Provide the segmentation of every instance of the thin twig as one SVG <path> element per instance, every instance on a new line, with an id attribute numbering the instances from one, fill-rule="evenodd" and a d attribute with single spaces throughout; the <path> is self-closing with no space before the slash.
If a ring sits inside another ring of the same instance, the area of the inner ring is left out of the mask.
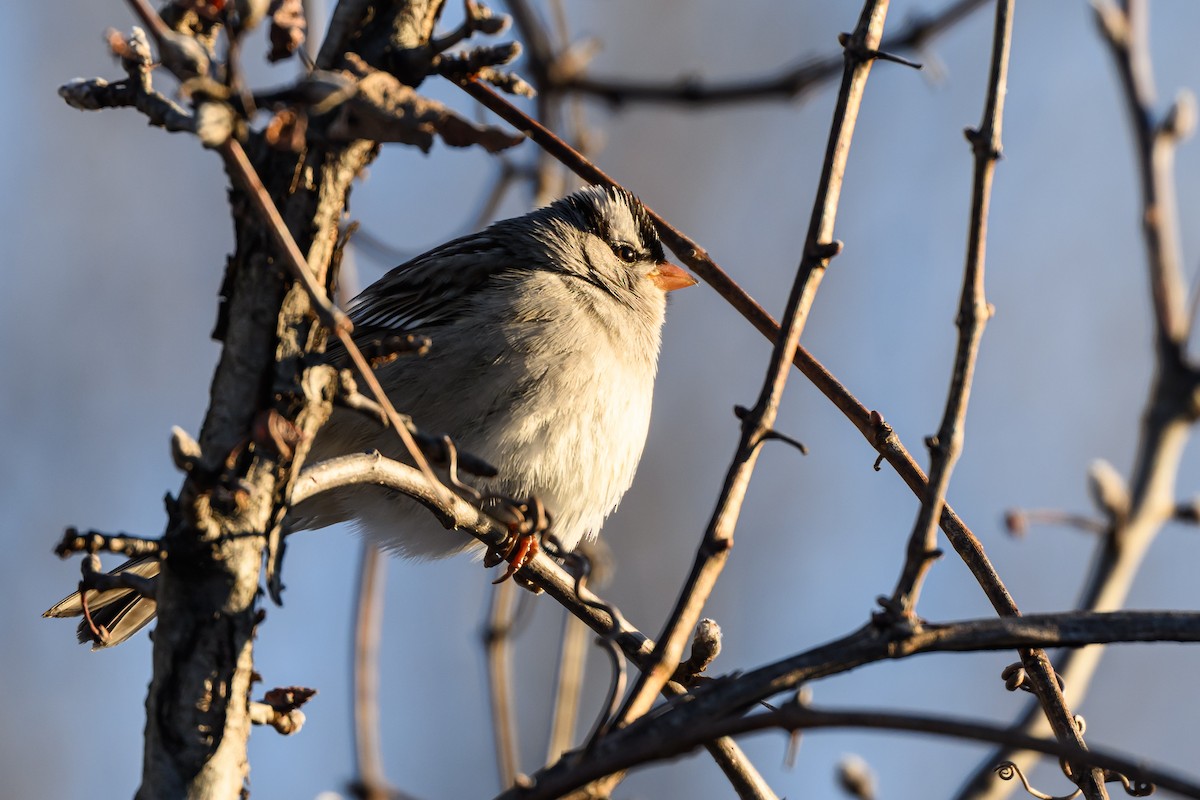
<path id="1" fill-rule="evenodd" d="M 997 0 L 994 27 L 994 36 L 985 106 L 979 129 L 966 131 L 974 153 L 974 173 L 968 246 L 958 318 L 959 336 L 953 375 L 941 426 L 931 448 L 931 467 L 928 487 L 909 541 L 905 563 L 889 604 L 889 613 L 905 619 L 912 619 L 922 583 L 937 555 L 937 525 L 953 468 L 963 448 L 967 405 L 983 329 L 992 312 L 984 293 L 984 271 L 988 214 L 994 170 L 1002 150 L 1003 113 L 1012 34 L 1013 0 Z M 1048 666 L 1045 654 L 1031 651 L 1020 654 L 1052 730 L 1059 741 L 1086 750 L 1084 739 Z M 1089 799 L 1106 797 L 1103 774 L 1096 770 L 1078 776 L 1077 783 Z"/>
<path id="2" fill-rule="evenodd" d="M 841 247 L 832 237 L 840 192 L 861 99 L 881 38 L 889 0 L 866 0 L 854 33 L 845 42 L 845 70 L 834 113 L 825 157 L 800 265 L 785 311 L 781 334 L 776 341 L 758 402 L 742 422 L 742 434 L 714 512 L 706 530 L 691 571 L 646 669 L 642 673 L 616 722 L 621 726 L 645 714 L 674 672 L 731 549 L 736 524 L 763 437 L 773 425 L 801 333 L 827 265 Z"/>
<path id="3" fill-rule="evenodd" d="M 988 214 L 994 170 L 1001 154 L 1003 114 L 1012 32 L 1013 0 L 997 0 L 995 16 L 994 37 L 985 106 L 979 129 L 966 131 L 975 160 L 967 255 L 957 323 L 959 332 L 954 371 L 941 425 L 931 448 L 931 471 L 921 510 L 910 537 L 904 566 L 890 602 L 890 613 L 911 619 L 923 581 L 937 556 L 937 528 L 953 468 L 961 452 L 965 435 L 965 420 L 972 379 L 984 327 L 992 312 L 984 294 L 984 271 Z M 1021 656 L 1051 727 L 1059 741 L 1086 750 L 1083 737 L 1042 652 L 1022 651 Z M 1077 777 L 1077 783 L 1089 799 L 1106 797 L 1103 774 L 1095 770 Z"/>
<path id="4" fill-rule="evenodd" d="M 597 97 L 615 105 L 642 102 L 661 104 L 665 102 L 701 107 L 779 99 L 795 99 L 841 74 L 843 65 L 841 53 L 807 61 L 771 76 L 745 81 L 706 84 L 694 78 L 682 78 L 670 82 L 653 84 L 587 76 L 570 71 L 539 89 L 577 92 Z M 983 5 L 986 0 L 956 0 L 941 10 L 927 15 L 915 16 L 896 33 L 883 39 L 879 49 L 887 52 L 919 49 L 936 36 L 950 28 Z M 548 75 L 552 77 L 556 74 L 549 70 Z"/>
<path id="5" fill-rule="evenodd" d="M 1174 515 L 1175 483 L 1182 454 L 1198 412 L 1196 398 L 1200 383 L 1195 367 L 1185 361 L 1184 346 L 1187 334 L 1186 290 L 1179 271 L 1180 247 L 1173 175 L 1173 151 L 1181 135 L 1187 133 L 1187 102 L 1177 102 L 1175 110 L 1160 123 L 1155 122 L 1154 82 L 1148 40 L 1147 6 L 1134 0 L 1123 9 L 1104 0 L 1094 3 L 1101 32 L 1116 65 L 1128 113 L 1133 125 L 1139 175 L 1142 185 L 1142 218 L 1154 315 L 1156 374 L 1149 391 L 1130 480 L 1128 512 L 1111 521 L 1110 530 L 1102 540 L 1078 602 L 1079 608 L 1100 611 L 1122 608 L 1148 549 L 1164 523 Z M 1007 748 L 988 755 L 972 774 L 957 798 L 997 800 L 1009 794 L 1010 786 L 993 787 L 984 771 L 997 761 L 1012 760 L 1027 772 L 1037 756 Z M 1066 678 L 1066 698 L 1076 705 L 1086 692 L 1104 651 L 1099 647 L 1060 655 L 1055 668 Z M 1030 707 L 1013 726 L 1026 732 L 1040 733 L 1045 725 L 1035 707 Z"/>
<path id="6" fill-rule="evenodd" d="M 286 266 L 297 281 L 301 283 L 321 322 L 336 333 L 353 331 L 353 325 L 345 314 L 330 301 L 323 287 L 318 284 L 304 256 L 241 145 L 236 139 L 230 139 L 221 147 L 220 152 L 231 174 L 246 193 L 255 209 L 262 217 L 275 245 L 278 249 Z"/>
<path id="7" fill-rule="evenodd" d="M 984 111 L 979 128 L 965 132 L 974 152 L 974 173 L 968 243 L 957 322 L 959 333 L 952 376 L 939 432 L 930 443 L 931 463 L 927 488 L 909 540 L 906 560 L 891 599 L 891 610 L 907 619 L 913 615 L 924 578 L 937 556 L 937 526 L 953 470 L 963 448 L 966 414 L 982 333 L 992 311 L 986 300 L 984 278 L 988 216 L 995 165 L 1001 157 L 1003 115 L 1012 31 L 1012 0 L 1001 0 L 997 5 L 993 49 Z"/>
<path id="8" fill-rule="evenodd" d="M 566 613 L 563 623 L 557 673 L 555 683 L 553 713 L 547 749 L 546 763 L 553 763 L 574 745 L 576 727 L 579 715 L 580 701 L 586 664 L 587 630 L 575 616 Z"/>
<path id="9" fill-rule="evenodd" d="M 891 427 L 878 412 L 868 410 L 821 364 L 802 347 L 797 346 L 794 363 L 809 380 L 841 410 L 873 447 L 896 471 L 913 493 L 922 498 L 928 485 L 924 473 Z M 761 332 L 770 339 L 778 337 L 780 329 L 770 315 L 717 265 L 700 246 L 648 208 L 665 244 Z M 613 179 L 551 132 L 489 89 L 476 83 L 461 84 L 465 91 L 524 133 L 586 180 L 606 185 L 617 185 Z M 942 509 L 940 524 L 952 546 L 971 572 L 996 610 L 1003 615 L 1016 615 L 1021 612 L 983 549 L 983 545 L 947 503 Z M 1054 694 L 1054 671 L 1044 653 L 1021 653 L 1035 684 L 1043 687 L 1057 717 L 1066 720 L 1072 718 L 1064 702 Z"/>
<path id="10" fill-rule="evenodd" d="M 262 218 L 287 267 L 304 288 L 319 318 L 339 338 L 359 373 L 384 411 L 414 461 L 435 487 L 440 486 L 427 461 L 414 441 L 411 432 L 394 408 L 370 367 L 351 337 L 353 326 L 348 317 L 330 301 L 324 289 L 316 281 L 291 233 L 258 175 L 238 141 L 230 137 L 218 149 L 232 177 L 239 183 Z M 129 0 L 151 30 L 161 48 L 169 47 L 171 32 L 144 0 Z"/>
<path id="11" fill-rule="evenodd" d="M 1200 614 L 1183 612 L 1122 612 L 1094 614 L 1074 613 L 980 620 L 941 624 L 926 624 L 903 639 L 883 635 L 871 625 L 843 639 L 760 668 L 737 678 L 712 683 L 719 691 L 707 692 L 663 717 L 646 721 L 651 725 L 660 725 L 674 714 L 673 727 L 685 729 L 703 720 L 734 713 L 796 685 L 880 660 L 902 658 L 929 652 L 955 652 L 1037 647 L 1080 647 L 1101 642 L 1132 641 L 1200 641 Z M 633 662 L 644 667 L 653 644 L 633 628 L 612 608 L 583 588 L 576 592 L 576 581 L 542 553 L 526 569 L 530 578 L 599 634 L 613 639 Z M 298 501 L 332 488 L 363 482 L 382 484 L 432 503 L 433 496 L 420 473 L 411 467 L 376 456 L 346 456 L 307 468 L 297 486 Z M 486 531 L 490 524 L 501 537 L 504 529 L 457 496 L 443 512 L 461 528 Z M 671 693 L 683 693 L 678 686 Z"/>
<path id="12" fill-rule="evenodd" d="M 915 495 L 922 497 L 927 487 L 925 474 L 894 431 L 878 412 L 869 410 L 801 345 L 797 345 L 794 364 L 846 417 L 869 443 L 893 468 Z M 779 324 L 713 260 L 702 247 L 651 209 L 647 208 L 665 244 L 690 268 L 768 339 L 776 341 L 780 334 Z M 589 183 L 616 186 L 616 181 L 551 131 L 491 90 L 475 81 L 459 85 L 485 106 L 507 121 Z M 995 608 L 1016 610 L 1015 603 L 984 551 L 981 543 L 947 503 L 943 509 L 940 523 L 950 542 L 974 576 Z"/>
<path id="13" fill-rule="evenodd" d="M 1094 5 L 1101 28 L 1119 75 L 1129 118 L 1133 126 L 1144 210 L 1143 229 L 1156 329 L 1156 342 L 1160 349 L 1176 348 L 1186 339 L 1188 323 L 1186 287 L 1182 272 L 1182 262 L 1173 174 L 1174 153 L 1179 139 L 1190 133 L 1165 124 L 1170 118 L 1159 120 L 1155 112 L 1156 96 L 1149 44 L 1148 4 L 1142 0 L 1130 0 L 1123 11 L 1108 0 L 1096 0 Z"/>
<path id="14" fill-rule="evenodd" d="M 491 713 L 496 751 L 496 761 L 501 786 L 506 788 L 514 785 L 520 768 L 518 726 L 513 699 L 513 689 L 511 665 L 513 624 L 516 616 L 515 611 L 517 585 L 511 580 L 494 585 L 486 624 L 481 637 L 485 648 Z"/>
<path id="15" fill-rule="evenodd" d="M 1036 738 L 996 725 L 952 718 L 868 711 L 822 710 L 795 703 L 790 703 L 776 710 L 740 717 L 732 717 L 699 723 L 675 737 L 638 742 L 639 746 L 607 747 L 604 756 L 555 773 L 541 774 L 532 788 L 504 793 L 496 800 L 549 800 L 559 797 L 604 775 L 653 761 L 672 758 L 689 751 L 708 738 L 776 729 L 792 731 L 828 728 L 862 728 L 874 730 L 906 731 L 966 740 L 1006 743 L 1091 766 L 1099 771 L 1111 770 L 1131 780 L 1139 794 L 1157 786 L 1193 798 L 1200 798 L 1200 784 L 1194 779 L 1159 768 L 1146 766 L 1145 761 L 1105 750 L 1085 751 L 1053 740 Z"/>
<path id="16" fill-rule="evenodd" d="M 378 655 L 383 615 L 383 593 L 386 576 L 385 563 L 379 548 L 371 542 L 364 541 L 359 565 L 353 649 L 354 743 L 358 772 L 357 783 L 364 800 L 386 800 L 392 795 L 383 766 L 382 748 L 379 736 L 379 714 L 378 691 L 379 686 Z"/>
<path id="17" fill-rule="evenodd" d="M 530 70 L 532 81 L 539 91 L 535 100 L 536 118 L 549 128 L 557 128 L 559 121 L 563 117 L 562 106 L 566 95 L 555 87 L 551 72 L 555 61 L 554 48 L 550 36 L 535 10 L 527 0 L 509 0 L 508 5 L 517 32 L 527 48 L 526 61 Z M 536 166 L 532 173 L 534 178 L 534 205 L 545 205 L 563 192 L 564 180 L 560 170 L 555 168 L 553 156 L 539 149 L 536 158 Z"/>
<path id="18" fill-rule="evenodd" d="M 799 345 L 793 362 L 846 416 L 919 497 L 924 496 L 928 484 L 922 471 L 893 430 L 877 412 L 869 411 L 822 365 Z M 702 248 L 651 210 L 663 240 L 679 258 L 712 286 L 763 334 L 772 338 L 779 336 L 779 327 L 762 308 L 715 263 Z M 463 88 L 490 109 L 523 132 L 586 180 L 614 186 L 614 180 L 548 130 L 484 86 L 468 82 Z M 939 521 L 949 541 L 970 570 L 997 611 L 1006 615 L 1020 614 L 1019 609 L 983 549 L 982 545 L 949 505 L 944 504 Z M 1072 717 L 1061 695 L 1057 693 L 1054 673 L 1044 653 L 1030 652 L 1021 655 L 1035 685 L 1042 687 L 1051 714 L 1066 728 Z"/>
<path id="19" fill-rule="evenodd" d="M 619 769 L 642 763 L 666 746 L 674 756 L 695 746 L 674 750 L 674 745 L 683 740 L 690 741 L 695 729 L 719 727 L 773 696 L 817 680 L 883 660 L 905 658 L 925 653 L 1083 646 L 1099 642 L 1132 641 L 1200 641 L 1200 612 L 1128 612 L 1097 614 L 1073 612 L 1015 618 L 997 618 L 925 625 L 901 638 L 870 625 L 840 639 L 760 667 L 739 676 L 712 681 L 692 693 L 687 702 L 658 709 L 600 742 L 588 759 L 570 761 L 530 776 L 537 792 L 503 794 L 502 798 L 546 796 L 539 792 L 564 788 L 562 774 L 571 774 L 571 787 L 583 772 L 591 780 L 598 775 L 609 775 L 614 764 L 620 763 Z M 1050 752 L 1067 754 L 1083 763 L 1094 764 L 1085 751 L 1071 743 L 1049 742 Z M 1016 742 L 1028 734 L 1013 733 L 1014 738 L 997 738 L 990 741 Z"/>

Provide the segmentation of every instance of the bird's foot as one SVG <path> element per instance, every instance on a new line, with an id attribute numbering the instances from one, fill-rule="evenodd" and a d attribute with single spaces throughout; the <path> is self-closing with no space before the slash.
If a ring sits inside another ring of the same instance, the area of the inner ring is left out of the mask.
<path id="1" fill-rule="evenodd" d="M 507 525 L 509 536 L 497 546 L 488 550 L 483 562 L 488 568 L 498 565 L 502 561 L 509 562 L 505 572 L 492 583 L 498 584 L 516 576 L 521 569 L 535 558 L 541 549 L 541 537 L 550 527 L 550 514 L 536 497 L 526 502 L 507 500 L 500 505 L 499 513 L 488 511 Z M 516 580 L 528 589 L 533 587 L 518 576 Z M 494 501 L 503 499 L 493 497 L 488 499 Z"/>

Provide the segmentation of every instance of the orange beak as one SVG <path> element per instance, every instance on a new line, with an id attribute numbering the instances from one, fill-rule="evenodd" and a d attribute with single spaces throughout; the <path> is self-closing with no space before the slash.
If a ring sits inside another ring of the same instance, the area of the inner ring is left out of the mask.
<path id="1" fill-rule="evenodd" d="M 668 292 L 694 285 L 698 282 L 683 269 L 669 262 L 661 261 L 646 275 L 661 291 Z"/>

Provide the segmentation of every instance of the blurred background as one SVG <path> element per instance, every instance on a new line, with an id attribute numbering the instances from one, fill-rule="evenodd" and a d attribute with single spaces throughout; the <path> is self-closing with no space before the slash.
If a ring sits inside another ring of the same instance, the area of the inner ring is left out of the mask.
<path id="1" fill-rule="evenodd" d="M 0 672 L 7 687 L 0 708 L 0 796 L 129 798 L 139 783 L 143 704 L 151 660 L 147 636 L 101 654 L 75 644 L 73 625 L 38 618 L 78 580 L 78 561 L 59 562 L 50 551 L 67 524 L 155 536 L 164 525 L 161 497 L 181 484 L 167 452 L 170 425 L 198 431 L 218 350 L 210 339 L 223 263 L 233 244 L 221 165 L 192 139 L 149 128 L 135 111 L 80 114 L 56 97 L 57 86 L 75 76 L 121 77 L 101 39 L 105 29 L 133 24 L 126 5 L 113 3 L 7 3 L 0 38 L 10 106 L 0 130 L 7 288 L 0 297 L 3 445 L 0 451 L 0 494 L 6 550 L 0 572 L 9 608 L 0 618 Z M 1020 541 L 1003 532 L 1002 512 L 1013 506 L 1090 511 L 1084 482 L 1088 462 L 1103 457 L 1128 474 L 1151 369 L 1149 305 L 1130 132 L 1111 65 L 1086 2 L 1018 3 L 1006 119 L 988 240 L 987 295 L 998 309 L 984 336 L 963 455 L 948 498 L 979 537 L 1024 612 L 1070 609 L 1096 544 L 1078 531 L 1038 527 Z M 826 276 L 802 342 L 866 405 L 881 412 L 924 465 L 923 437 L 937 429 L 950 373 L 969 204 L 971 157 L 961 131 L 981 118 L 992 25 L 990 5 L 919 53 L 924 73 L 882 62 L 872 71 L 846 178 L 836 234 L 847 245 Z M 728 567 L 706 611 L 724 628 L 724 648 L 710 675 L 752 668 L 842 635 L 866 621 L 877 595 L 891 593 L 918 503 L 850 424 L 796 372 L 777 427 L 809 445 L 809 456 L 773 444 L 759 462 Z M 776 317 L 794 277 L 837 89 L 832 84 L 792 101 L 697 109 L 585 103 L 585 116 L 601 139 L 596 161 L 697 241 Z M 704 285 L 672 297 L 650 438 L 637 483 L 603 532 L 619 567 L 604 595 L 650 636 L 656 635 L 687 572 L 737 439 L 733 405 L 754 403 L 770 345 Z M 488 797 L 498 791 L 479 634 L 492 576 L 467 558 L 432 563 L 389 561 L 382 660 L 382 733 L 390 781 L 421 798 Z M 345 528 L 298 536 L 287 551 L 285 606 L 268 606 L 256 653 L 265 684 L 317 687 L 303 732 L 289 739 L 258 729 L 250 740 L 254 798 L 336 798 L 352 777 L 349 646 L 359 540 Z M 593 74 L 634 78 L 744 79 L 835 50 L 837 33 L 853 28 L 859 2 L 568 0 L 571 35 L 602 41 Z M 1200 649 L 1163 645 L 1110 647 L 1085 703 L 1089 742 L 1194 771 L 1200 704 L 1188 688 L 1200 668 Z M 430 154 L 389 146 L 353 193 L 351 213 L 374 236 L 411 255 L 464 232 L 500 167 L 483 152 L 435 147 Z M 785 766 L 786 736 L 769 732 L 743 744 L 780 796 L 836 797 L 835 764 L 849 752 L 869 762 L 885 798 L 949 797 L 987 749 L 908 735 L 848 731 L 806 733 L 794 767 Z M 1003 723 L 1017 716 L 1028 696 L 1006 692 L 998 675 L 1013 653 L 929 656 L 872 666 L 812 685 L 816 704 L 965 715 Z M 516 656 L 524 770 L 541 765 L 561 612 L 546 598 L 535 598 Z M 1129 601 L 1132 608 L 1197 608 L 1200 541 L 1193 530 L 1168 526 L 1152 549 Z M 1153 3 L 1153 48 L 1162 109 L 1180 87 L 1200 87 L 1200 5 L 1184 0 Z M 703 754 L 637 771 L 617 791 L 620 798 L 733 797 L 711 760 Z M 951 554 L 934 567 L 918 611 L 931 621 L 993 615 L 967 569 Z M 1180 149 L 1177 176 L 1188 277 L 1200 252 L 1200 155 L 1194 142 Z M 888 29 L 941 6 L 940 0 L 895 0 Z M 453 86 L 431 80 L 421 90 L 473 115 L 472 102 Z M 593 654 L 585 728 L 608 682 L 601 658 Z M 365 251 L 356 260 L 364 286 L 394 264 Z M 251 72 L 256 86 L 283 83 L 295 74 L 295 63 Z M 1180 497 L 1196 493 L 1200 465 L 1189 451 L 1179 479 Z M 1040 789 L 1061 795 L 1071 788 L 1052 766 L 1034 774 Z M 524 212 L 529 194 L 518 190 L 503 205 L 504 216 Z M 462 9 L 450 2 L 444 25 L 455 24 Z M 512 157 L 532 158 L 527 142 Z"/>

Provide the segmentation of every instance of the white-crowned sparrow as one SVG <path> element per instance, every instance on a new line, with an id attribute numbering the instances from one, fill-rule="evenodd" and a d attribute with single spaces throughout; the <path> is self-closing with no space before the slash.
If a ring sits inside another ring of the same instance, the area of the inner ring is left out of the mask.
<path id="1" fill-rule="evenodd" d="M 594 536 L 631 484 L 646 438 L 667 292 L 695 283 L 685 271 L 667 262 L 654 225 L 639 201 L 624 190 L 592 187 L 521 217 L 498 222 L 481 232 L 449 242 L 392 270 L 354 300 L 349 311 L 359 337 L 415 332 L 433 341 L 426 356 L 400 358 L 376 370 L 394 406 L 411 416 L 424 432 L 450 435 L 458 447 L 495 465 L 499 475 L 475 483 L 482 491 L 517 498 L 538 497 L 552 513 L 554 537 L 563 549 L 573 549 L 582 538 Z M 441 557 L 468 548 L 475 540 L 444 528 L 426 510 L 407 497 L 378 487 L 366 486 L 325 493 L 292 510 L 289 528 L 312 528 L 351 518 L 377 544 L 418 558 Z M 392 458 L 408 460 L 396 434 L 357 412 L 338 408 L 313 441 L 309 462 L 350 452 L 377 450 Z M 107 627 L 109 645 L 121 642 L 153 617 L 152 608 L 128 595 L 89 592 L 89 607 L 97 624 Z M 66 616 L 81 613 L 77 595 L 54 606 L 47 615 Z M 144 575 L 158 572 L 155 561 L 127 564 Z M 92 638 L 81 625 L 81 640 Z"/>

